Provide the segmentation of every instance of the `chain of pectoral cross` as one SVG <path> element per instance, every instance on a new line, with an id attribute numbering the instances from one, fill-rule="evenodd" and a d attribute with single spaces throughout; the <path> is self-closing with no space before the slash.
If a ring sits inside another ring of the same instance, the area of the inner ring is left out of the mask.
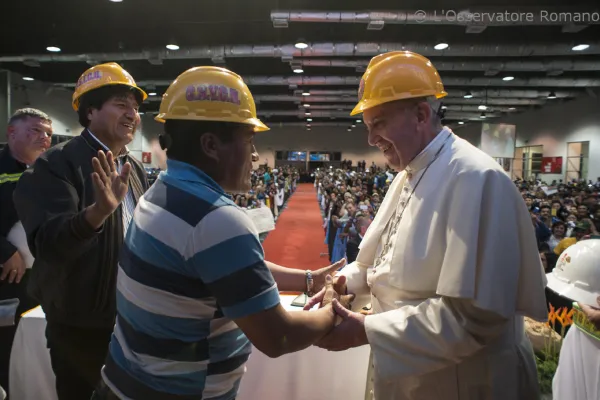
<path id="1" fill-rule="evenodd" d="M 450 133 L 440 148 L 436 153 L 433 159 L 430 161 L 414 186 L 406 201 L 402 204 L 402 209 L 398 216 L 398 207 L 396 207 L 392 216 L 388 222 L 389 226 L 385 228 L 385 230 L 389 229 L 385 242 L 378 257 L 376 258 L 373 270 L 375 270 L 381 263 L 391 248 L 391 241 L 395 236 L 404 212 L 408 206 L 410 200 L 419 184 L 429 168 L 438 157 L 448 141 L 452 134 Z M 411 179 L 411 173 L 407 173 L 407 179 Z"/>

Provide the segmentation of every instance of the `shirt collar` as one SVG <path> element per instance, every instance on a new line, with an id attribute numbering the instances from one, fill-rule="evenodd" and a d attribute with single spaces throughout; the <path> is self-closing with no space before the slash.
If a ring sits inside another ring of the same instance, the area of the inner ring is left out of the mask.
<path id="1" fill-rule="evenodd" d="M 199 183 L 231 199 L 231 196 L 225 193 L 222 187 L 203 171 L 193 165 L 172 159 L 167 159 L 167 170 L 163 173 L 176 179 L 182 181 L 186 181 Z"/>
<path id="2" fill-rule="evenodd" d="M 99 144 L 101 148 L 99 149 L 102 149 L 106 151 L 110 151 L 110 149 L 99 139 L 93 134 L 89 128 L 88 128 L 84 131 L 87 132 L 92 139 Z M 116 157 L 119 158 L 123 157 L 129 154 L 129 149 L 125 146 L 124 146 L 118 156 Z"/>
<path id="3" fill-rule="evenodd" d="M 417 172 L 426 167 L 434 158 L 438 152 L 444 144 L 449 135 L 452 136 L 452 132 L 448 127 L 444 127 L 432 141 L 413 159 L 405 169 L 407 173 L 412 174 Z"/>

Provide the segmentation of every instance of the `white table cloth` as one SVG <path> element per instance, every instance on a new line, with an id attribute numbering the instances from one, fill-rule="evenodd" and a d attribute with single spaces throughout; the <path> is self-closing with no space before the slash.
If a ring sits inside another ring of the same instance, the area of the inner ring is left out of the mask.
<path id="1" fill-rule="evenodd" d="M 295 400 L 364 400 L 369 354 L 369 345 L 342 352 L 330 352 L 314 347 L 275 359 L 271 359 L 255 349 L 250 357 L 237 400 L 272 400 L 276 399 Z M 49 352 L 46 346 L 45 332 L 46 322 L 42 309 L 38 307 L 22 317 L 17 330 L 12 350 L 10 366 L 10 390 L 11 398 L 17 400 L 57 400 L 54 375 L 51 368 Z M 298 311 L 302 309 L 290 305 L 295 296 L 281 295 L 281 302 L 287 310 Z"/>

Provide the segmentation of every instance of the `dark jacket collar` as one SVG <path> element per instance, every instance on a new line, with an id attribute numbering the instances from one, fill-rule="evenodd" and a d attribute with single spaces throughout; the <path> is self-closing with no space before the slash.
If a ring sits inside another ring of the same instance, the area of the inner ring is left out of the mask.
<path id="1" fill-rule="evenodd" d="M 20 162 L 13 157 L 8 144 L 0 151 L 0 173 L 14 173 L 21 172 L 25 171 L 28 167 L 25 163 Z"/>

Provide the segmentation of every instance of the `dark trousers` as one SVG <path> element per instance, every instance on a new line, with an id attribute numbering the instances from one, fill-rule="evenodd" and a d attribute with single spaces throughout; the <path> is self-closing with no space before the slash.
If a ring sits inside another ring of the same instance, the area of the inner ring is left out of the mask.
<path id="1" fill-rule="evenodd" d="M 18 298 L 20 302 L 15 315 L 15 324 L 12 326 L 0 327 L 0 385 L 7 392 L 8 398 L 10 398 L 9 377 L 9 369 L 12 346 L 17 327 L 21 314 L 37 306 L 37 302 L 27 295 L 26 289 L 30 274 L 30 270 L 27 270 L 19 283 L 9 283 L 6 281 L 0 283 L 0 300 L 4 300 Z"/>
<path id="2" fill-rule="evenodd" d="M 348 264 L 351 263 L 355 261 L 359 251 L 359 245 L 356 243 L 352 242 L 348 242 L 346 246 L 346 250 L 347 262 Z"/>
<path id="3" fill-rule="evenodd" d="M 332 262 L 332 256 L 334 244 L 337 232 L 337 226 L 331 221 L 330 220 L 329 235 L 327 238 L 328 251 L 329 255 L 329 261 Z"/>
<path id="4" fill-rule="evenodd" d="M 86 400 L 90 399 L 94 391 L 98 386 L 101 380 L 101 371 L 107 355 L 112 329 L 95 329 L 74 327 L 49 321 L 46 330 L 47 345 L 50 351 L 51 365 L 56 378 L 56 389 L 59 400 Z"/>

